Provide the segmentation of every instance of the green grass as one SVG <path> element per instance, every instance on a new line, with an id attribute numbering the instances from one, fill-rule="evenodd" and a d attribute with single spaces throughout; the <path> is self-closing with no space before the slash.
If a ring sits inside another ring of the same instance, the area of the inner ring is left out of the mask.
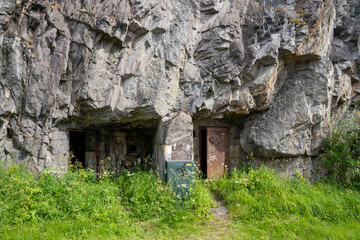
<path id="1" fill-rule="evenodd" d="M 219 180 L 209 181 L 197 180 L 191 196 L 181 202 L 154 173 L 138 171 L 134 172 L 125 172 L 120 176 L 109 176 L 98 180 L 95 174 L 90 171 L 80 170 L 58 177 L 48 172 L 44 172 L 38 177 L 27 172 L 19 166 L 1 167 L 0 169 L 0 239 L 204 239 L 357 239 L 360 234 L 360 195 L 358 191 L 326 183 L 310 183 L 300 176 L 293 180 L 279 176 L 267 168 L 253 169 L 246 171 L 235 171 L 228 176 Z M 210 191 L 222 197 L 230 212 L 230 221 L 219 222 L 211 216 L 210 208 L 214 205 Z"/>
<path id="2" fill-rule="evenodd" d="M 246 239 L 357 239 L 360 233 L 360 194 L 358 191 L 344 188 L 326 183 L 311 183 L 305 180 L 301 175 L 292 180 L 279 176 L 273 170 L 263 167 L 257 170 L 251 169 L 248 171 L 234 171 L 230 177 L 209 182 L 210 189 L 222 197 L 230 212 L 233 222 L 233 227 L 238 237 L 241 236 Z"/>
<path id="3" fill-rule="evenodd" d="M 16 165 L 8 167 L 0 166 L 0 239 L 89 239 L 146 238 L 155 234 L 156 237 L 165 236 L 185 226 L 189 234 L 196 231 L 196 227 L 188 227 L 199 225 L 206 217 L 212 202 L 211 195 L 208 189 L 199 182 L 195 184 L 193 194 L 184 201 L 180 201 L 164 183 L 153 173 L 139 171 L 135 172 L 125 172 L 120 176 L 109 176 L 98 181 L 96 175 L 92 171 L 82 170 L 67 173 L 60 177 L 45 171 L 39 176 L 34 176 L 21 167 Z"/>

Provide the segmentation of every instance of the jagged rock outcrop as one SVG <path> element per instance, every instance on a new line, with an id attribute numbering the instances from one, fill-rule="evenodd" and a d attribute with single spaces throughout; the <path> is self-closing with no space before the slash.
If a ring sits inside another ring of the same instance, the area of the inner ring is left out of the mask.
<path id="1" fill-rule="evenodd" d="M 192 124 L 189 117 L 196 121 L 217 121 L 221 124 L 237 128 L 231 133 L 234 150 L 232 162 L 237 162 L 241 156 L 252 154 L 259 159 L 302 159 L 317 155 L 330 130 L 330 123 L 341 116 L 350 104 L 358 100 L 360 79 L 360 2 L 356 0 L 187 0 L 183 1 L 123 0 L 86 1 L 50 0 L 1 0 L 0 5 L 0 58 L 1 62 L 0 99 L 0 159 L 30 159 L 30 166 L 39 170 L 48 165 L 66 170 L 69 147 L 69 129 L 114 127 L 120 129 L 143 128 L 154 130 L 154 144 L 160 146 L 170 142 L 173 150 L 186 145 L 174 143 L 166 136 L 160 137 L 167 125 L 172 126 L 171 119 L 184 123 L 179 125 L 180 140 L 192 144 Z M 192 147 L 187 147 L 184 156 L 191 156 Z M 104 134 L 109 137 L 113 130 L 107 129 Z M 171 134 L 176 135 L 173 128 Z"/>

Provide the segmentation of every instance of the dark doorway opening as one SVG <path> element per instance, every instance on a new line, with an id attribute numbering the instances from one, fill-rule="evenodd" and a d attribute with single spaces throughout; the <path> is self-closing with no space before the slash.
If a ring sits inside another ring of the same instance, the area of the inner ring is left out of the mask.
<path id="1" fill-rule="evenodd" d="M 200 145 L 199 143 L 200 149 L 200 170 L 202 173 L 204 178 L 207 178 L 207 130 L 205 129 L 200 129 Z"/>
<path id="2" fill-rule="evenodd" d="M 77 164 L 81 164 L 82 167 L 85 167 L 85 162 L 86 142 L 86 132 L 80 131 L 69 131 L 70 145 L 70 153 L 74 154 L 73 155 L 73 157 L 71 159 L 71 164 L 75 165 L 77 162 Z"/>

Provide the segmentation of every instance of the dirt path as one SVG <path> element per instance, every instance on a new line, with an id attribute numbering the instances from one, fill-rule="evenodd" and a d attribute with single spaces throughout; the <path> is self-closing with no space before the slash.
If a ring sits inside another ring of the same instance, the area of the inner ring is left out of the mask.
<path id="1" fill-rule="evenodd" d="M 213 219 L 209 224 L 209 234 L 201 238 L 203 240 L 224 239 L 229 239 L 229 234 L 231 233 L 231 229 L 230 224 L 231 222 L 229 218 L 229 213 L 227 209 L 223 204 L 221 199 L 217 196 L 214 196 L 213 198 L 215 205 L 215 207 L 210 209 L 213 215 Z"/>
<path id="2" fill-rule="evenodd" d="M 229 213 L 227 209 L 223 204 L 221 198 L 217 196 L 214 196 L 213 199 L 216 205 L 215 206 L 215 207 L 210 209 L 214 216 L 215 220 L 229 223 Z"/>

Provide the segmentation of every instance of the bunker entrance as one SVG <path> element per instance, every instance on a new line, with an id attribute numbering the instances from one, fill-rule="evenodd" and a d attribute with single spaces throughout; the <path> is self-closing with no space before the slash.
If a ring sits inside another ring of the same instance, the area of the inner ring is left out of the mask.
<path id="1" fill-rule="evenodd" d="M 85 162 L 86 142 L 86 132 L 82 131 L 77 131 L 71 130 L 70 132 L 69 130 L 70 150 L 71 155 L 72 153 L 71 160 L 71 164 L 73 165 L 77 164 L 81 164 L 82 167 L 85 167 Z"/>
<path id="2" fill-rule="evenodd" d="M 199 133 L 200 131 L 199 144 L 199 159 L 200 169 L 202 172 L 204 177 L 210 179 L 216 178 L 220 178 L 224 175 L 226 166 L 229 165 L 230 156 L 229 135 L 229 128 L 219 127 L 201 127 Z"/>
<path id="3" fill-rule="evenodd" d="M 152 167 L 153 163 L 154 144 L 155 128 L 123 128 L 115 126 L 106 126 L 93 129 L 69 129 L 69 148 L 71 160 L 70 163 L 88 169 L 92 169 L 99 174 L 101 174 L 105 171 L 110 171 L 116 173 L 121 173 L 123 169 L 130 169 L 136 167 L 147 168 Z"/>

